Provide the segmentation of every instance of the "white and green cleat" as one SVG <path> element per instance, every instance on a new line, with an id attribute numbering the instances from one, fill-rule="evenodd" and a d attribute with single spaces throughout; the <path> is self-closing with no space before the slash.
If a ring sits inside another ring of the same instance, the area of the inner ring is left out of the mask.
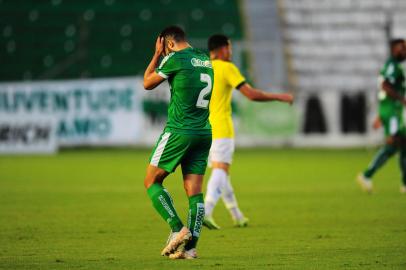
<path id="1" fill-rule="evenodd" d="M 169 256 L 170 254 L 175 252 L 179 248 L 182 250 L 184 249 L 179 247 L 183 247 L 192 237 L 192 235 L 189 229 L 185 227 L 184 227 L 178 232 L 172 232 L 169 237 L 167 243 L 167 244 L 160 254 L 163 256 Z"/>
<path id="2" fill-rule="evenodd" d="M 242 219 L 238 219 L 234 220 L 234 226 L 237 227 L 247 227 L 248 225 L 249 219 L 245 217 L 240 218 Z"/>
<path id="3" fill-rule="evenodd" d="M 169 255 L 169 258 L 172 259 L 196 259 L 197 257 L 197 253 L 196 248 L 194 248 L 189 250 L 179 249 L 173 253 Z"/>
<path id="4" fill-rule="evenodd" d="M 211 230 L 216 230 L 220 229 L 220 226 L 214 221 L 213 217 L 209 216 L 205 216 L 204 218 L 203 225 L 204 226 Z"/>
<path id="5" fill-rule="evenodd" d="M 372 193 L 373 189 L 373 185 L 371 179 L 366 177 L 361 173 L 357 176 L 356 180 L 359 185 L 363 191 L 367 192 L 368 193 Z"/>
<path id="6" fill-rule="evenodd" d="M 406 185 L 402 185 L 400 188 L 400 192 L 401 194 L 405 194 L 406 196 Z"/>

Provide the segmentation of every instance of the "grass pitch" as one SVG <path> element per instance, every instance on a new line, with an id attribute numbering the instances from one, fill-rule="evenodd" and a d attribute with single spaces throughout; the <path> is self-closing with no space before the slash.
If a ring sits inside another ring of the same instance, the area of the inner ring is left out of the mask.
<path id="1" fill-rule="evenodd" d="M 223 228 L 218 231 L 203 230 L 198 249 L 200 259 L 191 261 L 172 261 L 159 255 L 170 230 L 153 209 L 143 187 L 143 179 L 149 151 L 139 150 L 95 150 L 65 151 L 55 156 L 0 157 L 0 269 L 283 269 L 406 269 L 406 196 L 399 195 L 400 175 L 396 156 L 377 175 L 375 179 L 376 194 L 370 195 L 361 193 L 353 180 L 356 173 L 366 166 L 374 154 L 374 150 L 237 150 L 232 171 L 232 179 L 241 208 L 251 221 L 248 228 L 233 228 L 231 220 L 221 202 L 215 210 L 215 219 Z M 166 180 L 166 186 L 172 194 L 178 211 L 185 221 L 187 204 L 179 170 Z"/>

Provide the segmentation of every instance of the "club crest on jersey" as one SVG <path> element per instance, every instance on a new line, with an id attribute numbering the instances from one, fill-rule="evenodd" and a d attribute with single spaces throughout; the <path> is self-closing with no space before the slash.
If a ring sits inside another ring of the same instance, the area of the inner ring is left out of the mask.
<path id="1" fill-rule="evenodd" d="M 212 68 L 211 62 L 208 60 L 204 61 L 196 58 L 192 58 L 191 60 L 191 64 L 195 67 L 201 67 Z"/>

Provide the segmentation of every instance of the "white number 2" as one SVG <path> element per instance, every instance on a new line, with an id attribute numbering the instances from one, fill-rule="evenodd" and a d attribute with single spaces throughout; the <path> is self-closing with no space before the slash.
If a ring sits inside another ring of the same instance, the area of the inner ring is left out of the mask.
<path id="1" fill-rule="evenodd" d="M 200 81 L 203 82 L 207 83 L 207 86 L 203 88 L 199 94 L 196 105 L 196 107 L 203 108 L 207 109 L 207 108 L 209 104 L 209 100 L 205 100 L 204 98 L 212 91 L 212 82 L 211 78 L 208 74 L 202 73 L 200 75 Z"/>

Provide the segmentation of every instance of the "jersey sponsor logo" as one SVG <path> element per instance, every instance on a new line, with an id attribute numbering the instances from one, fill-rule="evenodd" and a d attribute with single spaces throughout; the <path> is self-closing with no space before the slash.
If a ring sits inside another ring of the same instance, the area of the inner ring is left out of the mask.
<path id="1" fill-rule="evenodd" d="M 212 68 L 212 65 L 210 61 L 208 60 L 203 61 L 203 60 L 195 58 L 192 58 L 191 60 L 191 64 L 195 67 L 201 67 Z"/>
<path id="2" fill-rule="evenodd" d="M 163 196 L 164 195 L 160 195 L 158 198 L 161 203 L 165 209 L 171 217 L 171 218 L 175 217 L 175 215 L 171 209 L 170 208 L 168 204 Z"/>
<path id="3" fill-rule="evenodd" d="M 174 55 L 174 52 L 170 53 L 166 56 L 164 57 L 159 66 L 158 69 L 161 69 L 165 63 L 169 60 L 170 57 Z"/>

